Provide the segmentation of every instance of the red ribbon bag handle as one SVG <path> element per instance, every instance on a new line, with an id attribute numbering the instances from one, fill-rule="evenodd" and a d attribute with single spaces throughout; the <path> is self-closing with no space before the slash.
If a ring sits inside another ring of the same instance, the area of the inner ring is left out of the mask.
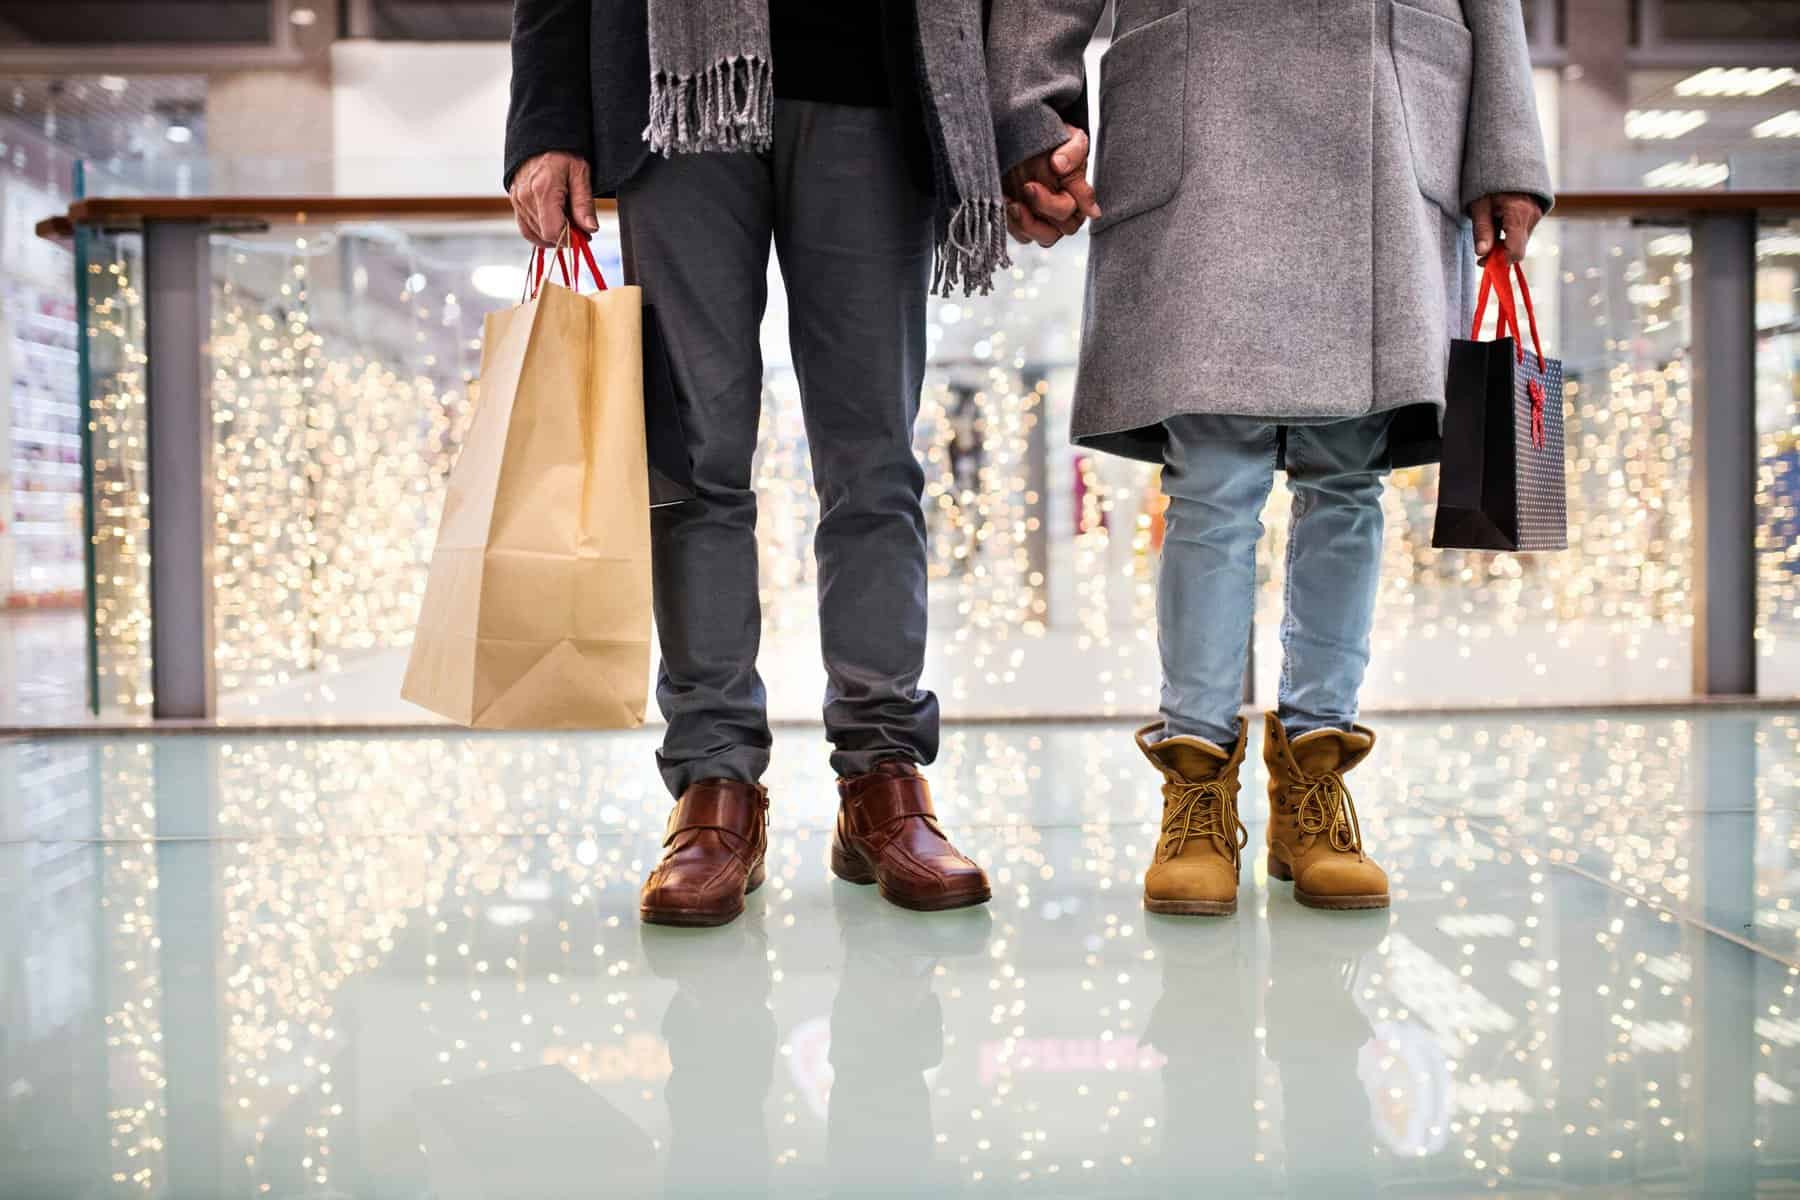
<path id="1" fill-rule="evenodd" d="M 1533 446 L 1538 449 L 1546 448 L 1545 411 L 1547 396 L 1541 379 L 1547 369 L 1528 285 L 1522 264 L 1512 263 L 1509 274 L 1509 257 L 1503 248 L 1495 248 L 1485 263 L 1470 337 L 1478 339 L 1490 292 L 1495 296 L 1499 309 L 1496 330 L 1497 336 L 1506 337 L 1509 330 L 1515 342 L 1517 361 L 1524 363 L 1523 336 L 1519 326 L 1511 282 L 1516 277 L 1520 296 L 1524 302 L 1539 373 L 1528 381 L 1528 393 L 1531 399 L 1531 435 Z"/>
<path id="2" fill-rule="evenodd" d="M 585 262 L 598 291 L 607 291 L 608 286 L 593 254 L 589 235 L 578 227 L 572 224 L 566 226 L 554 252 L 555 260 L 564 286 L 579 291 L 581 266 Z M 543 247 L 535 247 L 532 253 L 527 280 L 527 294 L 521 298 L 521 303 L 538 295 L 546 274 L 546 256 Z M 571 259 L 564 258 L 565 242 Z M 569 265 L 570 259 L 574 262 L 573 275 Z"/>

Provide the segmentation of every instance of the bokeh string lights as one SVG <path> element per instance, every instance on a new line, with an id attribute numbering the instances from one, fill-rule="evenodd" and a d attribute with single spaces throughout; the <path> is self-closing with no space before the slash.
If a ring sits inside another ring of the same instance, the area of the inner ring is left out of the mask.
<path id="1" fill-rule="evenodd" d="M 215 661 L 222 692 L 255 706 L 297 680 L 330 682 L 368 660 L 403 656 L 420 595 L 444 479 L 466 423 L 478 356 L 477 304 L 459 293 L 455 238 L 352 229 L 215 240 L 213 328 Z M 1570 542 L 1567 554 L 1529 557 L 1434 551 L 1429 547 L 1436 469 L 1396 472 L 1384 500 L 1390 530 L 1366 700 L 1372 705 L 1663 698 L 1687 694 L 1691 640 L 1690 390 L 1684 349 L 1686 244 L 1665 234 L 1604 222 L 1567 222 L 1534 253 L 1530 272 L 1564 315 L 1549 350 L 1569 357 Z M 1149 712 L 1156 704 L 1154 589 L 1162 503 L 1150 467 L 1074 450 L 1066 441 L 1080 253 L 1025 251 L 993 300 L 934 303 L 917 447 L 925 467 L 934 635 L 929 681 L 964 715 Z M 93 372 L 96 633 L 104 710 L 142 712 L 149 702 L 142 298 L 134 237 L 94 238 L 88 326 Z M 766 644 L 774 662 L 816 661 L 815 571 L 810 547 L 818 516 L 793 370 L 778 363 L 770 369 L 756 467 Z M 1760 374 L 1760 640 L 1768 691 L 1800 681 L 1800 452 L 1790 334 L 1775 335 Z M 1288 500 L 1278 487 L 1266 513 L 1258 608 L 1260 692 L 1273 696 Z M 1762 289 L 1791 308 L 1796 283 L 1790 234 L 1765 238 Z"/>

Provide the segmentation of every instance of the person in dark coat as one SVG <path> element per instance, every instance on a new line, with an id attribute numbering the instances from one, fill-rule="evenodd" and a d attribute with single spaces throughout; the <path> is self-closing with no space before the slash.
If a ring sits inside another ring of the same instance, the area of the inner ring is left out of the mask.
<path id="1" fill-rule="evenodd" d="M 593 197 L 617 195 L 625 274 L 655 310 L 674 364 L 696 498 L 652 513 L 655 614 L 662 650 L 656 696 L 669 724 L 657 760 L 675 801 L 663 858 L 644 885 L 640 913 L 650 923 L 705 925 L 730 922 L 762 879 L 769 797 L 760 784 L 772 743 L 756 661 L 761 626 L 752 473 L 763 390 L 759 338 L 772 245 L 789 295 L 790 335 L 821 512 L 816 538 L 822 650 L 829 679 L 823 713 L 842 799 L 832 869 L 911 909 L 943 909 L 985 902 L 991 893 L 985 873 L 946 840 L 919 769 L 938 752 L 938 701 L 920 683 L 927 630 L 923 473 L 911 447 L 924 369 L 927 291 L 987 291 L 992 273 L 1006 264 L 1005 215 L 988 103 L 981 0 L 843 0 L 515 0 L 505 178 L 521 231 L 539 246 L 555 245 L 569 220 L 596 231 Z"/>

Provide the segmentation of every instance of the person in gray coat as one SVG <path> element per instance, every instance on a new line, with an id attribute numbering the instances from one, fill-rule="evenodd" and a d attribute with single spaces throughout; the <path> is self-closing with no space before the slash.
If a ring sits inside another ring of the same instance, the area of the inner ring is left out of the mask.
<path id="1" fill-rule="evenodd" d="M 1435 461 L 1450 340 L 1467 328 L 1480 259 L 1491 252 L 1522 259 L 1532 230 L 1552 201 L 1519 0 L 1321 0 L 1307 5 L 1216 0 L 1118 0 L 1114 37 L 1102 59 L 1094 191 L 1057 161 L 1084 88 L 1083 57 L 1105 0 L 995 0 L 987 45 L 990 89 L 1013 235 L 1046 245 L 1093 217 L 1072 434 L 1076 443 L 1158 463 L 1169 504 L 1157 607 L 1164 678 L 1160 719 L 1138 742 L 1165 778 L 1165 823 L 1146 881 L 1146 907 L 1171 914 L 1234 912 L 1243 831 L 1236 805 L 1247 730 L 1238 713 L 1249 642 L 1259 515 L 1280 469 L 1293 496 L 1279 710 L 1268 715 L 1265 754 L 1270 776 L 1269 872 L 1318 908 L 1385 907 L 1387 877 L 1366 855 L 1344 774 L 1371 750 L 1374 733 L 1355 723 L 1380 575 L 1382 477 L 1389 468 Z"/>

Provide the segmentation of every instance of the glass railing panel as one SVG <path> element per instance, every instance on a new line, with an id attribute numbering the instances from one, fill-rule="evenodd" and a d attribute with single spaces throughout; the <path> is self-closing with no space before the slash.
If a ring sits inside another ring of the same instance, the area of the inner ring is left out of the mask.
<path id="1" fill-rule="evenodd" d="M 88 584 L 93 624 L 91 639 L 92 700 L 99 716 L 118 717 L 147 713 L 152 698 L 149 604 L 149 502 L 147 416 L 145 384 L 146 316 L 143 288 L 143 244 L 141 234 L 104 234 L 83 230 L 78 234 L 85 355 L 83 407 L 87 430 L 85 481 L 91 528 Z"/>
<path id="2" fill-rule="evenodd" d="M 1756 291 L 1757 348 L 1756 403 L 1759 452 L 1757 545 L 1759 550 L 1758 687 L 1762 695 L 1800 696 L 1800 223 L 1764 228 L 1759 239 Z"/>
<path id="3" fill-rule="evenodd" d="M 213 236 L 213 326 L 215 645 L 221 714 L 232 717 L 362 719 L 420 718 L 397 694 L 447 476 L 478 384 L 480 316 L 515 301 L 523 256 L 507 223 L 409 223 L 293 227 Z M 1544 226 L 1529 265 L 1547 350 L 1566 360 L 1572 549 L 1540 557 L 1441 552 L 1429 548 L 1437 470 L 1399 471 L 1388 487 L 1386 564 L 1366 697 L 1371 707 L 1676 699 L 1692 692 L 1687 241 L 1682 229 L 1571 219 Z M 993 297 L 931 302 L 929 367 L 915 447 L 926 469 L 932 630 L 925 681 L 956 716 L 1153 712 L 1158 688 L 1154 603 L 1163 507 L 1153 468 L 1074 448 L 1067 439 L 1086 242 L 1021 251 Z M 96 238 L 89 309 L 95 377 L 96 625 L 104 704 L 139 712 L 148 701 L 141 348 L 137 239 Z M 764 331 L 765 409 L 755 467 L 765 632 L 762 661 L 775 717 L 816 720 L 821 692 L 812 540 L 818 515 L 776 267 Z M 1256 652 L 1260 699 L 1276 697 L 1287 495 L 1277 487 L 1265 517 Z M 1765 688 L 1778 690 L 1793 605 L 1779 558 L 1793 538 L 1764 518 Z M 1768 445 L 1794 420 L 1770 414 L 1765 368 L 1765 494 L 1784 495 Z M 617 237 L 609 220 L 598 245 L 609 277 L 619 278 Z M 1764 238 L 1764 289 L 1782 261 Z"/>

